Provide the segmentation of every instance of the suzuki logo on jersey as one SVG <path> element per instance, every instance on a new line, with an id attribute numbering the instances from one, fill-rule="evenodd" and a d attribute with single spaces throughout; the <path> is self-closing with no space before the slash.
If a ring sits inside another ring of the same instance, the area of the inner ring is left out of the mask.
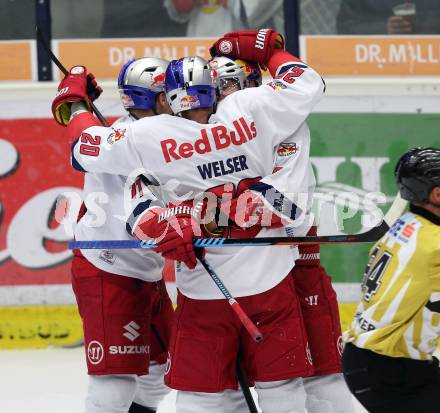
<path id="1" fill-rule="evenodd" d="M 138 346 L 131 345 L 129 346 L 109 346 L 109 352 L 111 355 L 120 354 L 149 354 L 150 350 L 148 345 Z"/>
<path id="2" fill-rule="evenodd" d="M 160 141 L 164 158 L 167 163 L 184 158 L 189 158 L 193 156 L 195 152 L 199 154 L 203 154 L 218 150 L 226 149 L 231 145 L 239 146 L 253 139 L 257 136 L 257 132 L 254 121 L 249 123 L 242 117 L 232 122 L 234 126 L 235 130 L 228 130 L 225 126 L 221 125 L 215 126 L 208 129 L 204 127 L 201 131 L 201 136 L 193 142 L 186 142 L 178 144 L 176 140 L 171 138 Z"/>
<path id="3" fill-rule="evenodd" d="M 124 336 L 131 341 L 133 341 L 139 337 L 140 335 L 141 334 L 137 331 L 141 328 L 136 322 L 132 321 L 125 325 L 124 328 L 126 331 L 123 335 Z"/>

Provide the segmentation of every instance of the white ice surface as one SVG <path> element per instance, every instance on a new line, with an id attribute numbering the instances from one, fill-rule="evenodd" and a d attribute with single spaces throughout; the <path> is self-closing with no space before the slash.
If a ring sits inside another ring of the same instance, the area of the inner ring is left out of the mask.
<path id="1" fill-rule="evenodd" d="M 83 402 L 87 384 L 84 351 L 81 347 L 73 349 L 25 350 L 6 350 L 0 351 L 0 413 L 83 413 Z M 158 413 L 175 413 L 175 392 L 171 392 L 162 403 L 159 408 Z M 355 413 L 365 413 L 364 409 L 357 405 Z"/>

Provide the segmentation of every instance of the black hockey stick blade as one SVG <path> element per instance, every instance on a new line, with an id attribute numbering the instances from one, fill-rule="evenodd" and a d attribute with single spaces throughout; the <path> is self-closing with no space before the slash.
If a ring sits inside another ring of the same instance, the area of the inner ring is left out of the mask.
<path id="1" fill-rule="evenodd" d="M 66 75 L 68 74 L 68 71 L 55 55 L 51 49 L 40 28 L 36 25 L 36 34 L 37 40 L 41 43 L 48 54 L 50 58 L 63 74 Z M 97 108 L 91 101 L 90 103 L 93 111 L 101 123 L 106 127 L 110 126 L 104 117 Z"/>

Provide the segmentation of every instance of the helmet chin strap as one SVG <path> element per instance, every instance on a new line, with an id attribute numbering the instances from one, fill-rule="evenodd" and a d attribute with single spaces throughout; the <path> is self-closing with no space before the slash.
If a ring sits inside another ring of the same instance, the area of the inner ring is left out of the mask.
<path id="1" fill-rule="evenodd" d="M 154 105 L 151 109 L 154 115 L 159 115 L 158 111 L 157 110 L 158 99 L 160 94 L 158 94 L 155 99 L 155 101 Z"/>
<path id="2" fill-rule="evenodd" d="M 136 120 L 139 120 L 139 117 L 134 114 L 133 111 L 130 110 L 128 111 L 130 116 Z"/>

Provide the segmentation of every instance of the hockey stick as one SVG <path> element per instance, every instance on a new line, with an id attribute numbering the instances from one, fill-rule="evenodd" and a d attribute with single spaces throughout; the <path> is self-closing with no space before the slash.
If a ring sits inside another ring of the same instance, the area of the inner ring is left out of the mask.
<path id="1" fill-rule="evenodd" d="M 36 26 L 36 34 L 37 40 L 41 43 L 51 59 L 64 75 L 66 75 L 69 73 L 68 71 L 54 54 L 44 36 L 38 26 Z M 92 102 L 90 102 L 92 110 L 95 114 L 104 127 L 108 127 L 110 126 L 104 117 L 97 108 Z"/>
<path id="2" fill-rule="evenodd" d="M 254 340 L 257 342 L 261 341 L 263 337 L 260 331 L 250 319 L 241 307 L 240 305 L 230 293 L 226 287 L 218 276 L 203 256 L 202 249 L 200 248 L 195 248 L 195 252 L 197 257 L 216 285 L 222 293 L 227 300 L 232 309 L 240 320 L 243 325 Z"/>
<path id="3" fill-rule="evenodd" d="M 398 194 L 395 199 L 380 225 L 373 228 L 363 233 L 347 235 L 334 235 L 291 237 L 272 237 L 250 238 L 232 239 L 234 238 L 213 238 L 195 239 L 193 243 L 195 247 L 207 247 L 211 248 L 237 246 L 259 246 L 282 245 L 334 244 L 374 242 L 380 239 L 388 230 L 394 222 L 403 212 L 407 203 Z M 146 249 L 155 248 L 155 244 L 153 240 L 106 240 L 102 241 L 75 241 L 69 243 L 69 249 L 119 249 L 142 248 Z"/>
<path id="4" fill-rule="evenodd" d="M 259 413 L 249 387 L 249 383 L 245 372 L 241 364 L 242 356 L 242 350 L 241 347 L 237 356 L 236 371 L 237 379 L 239 383 L 244 397 L 247 405 L 249 409 L 250 413 Z"/>

